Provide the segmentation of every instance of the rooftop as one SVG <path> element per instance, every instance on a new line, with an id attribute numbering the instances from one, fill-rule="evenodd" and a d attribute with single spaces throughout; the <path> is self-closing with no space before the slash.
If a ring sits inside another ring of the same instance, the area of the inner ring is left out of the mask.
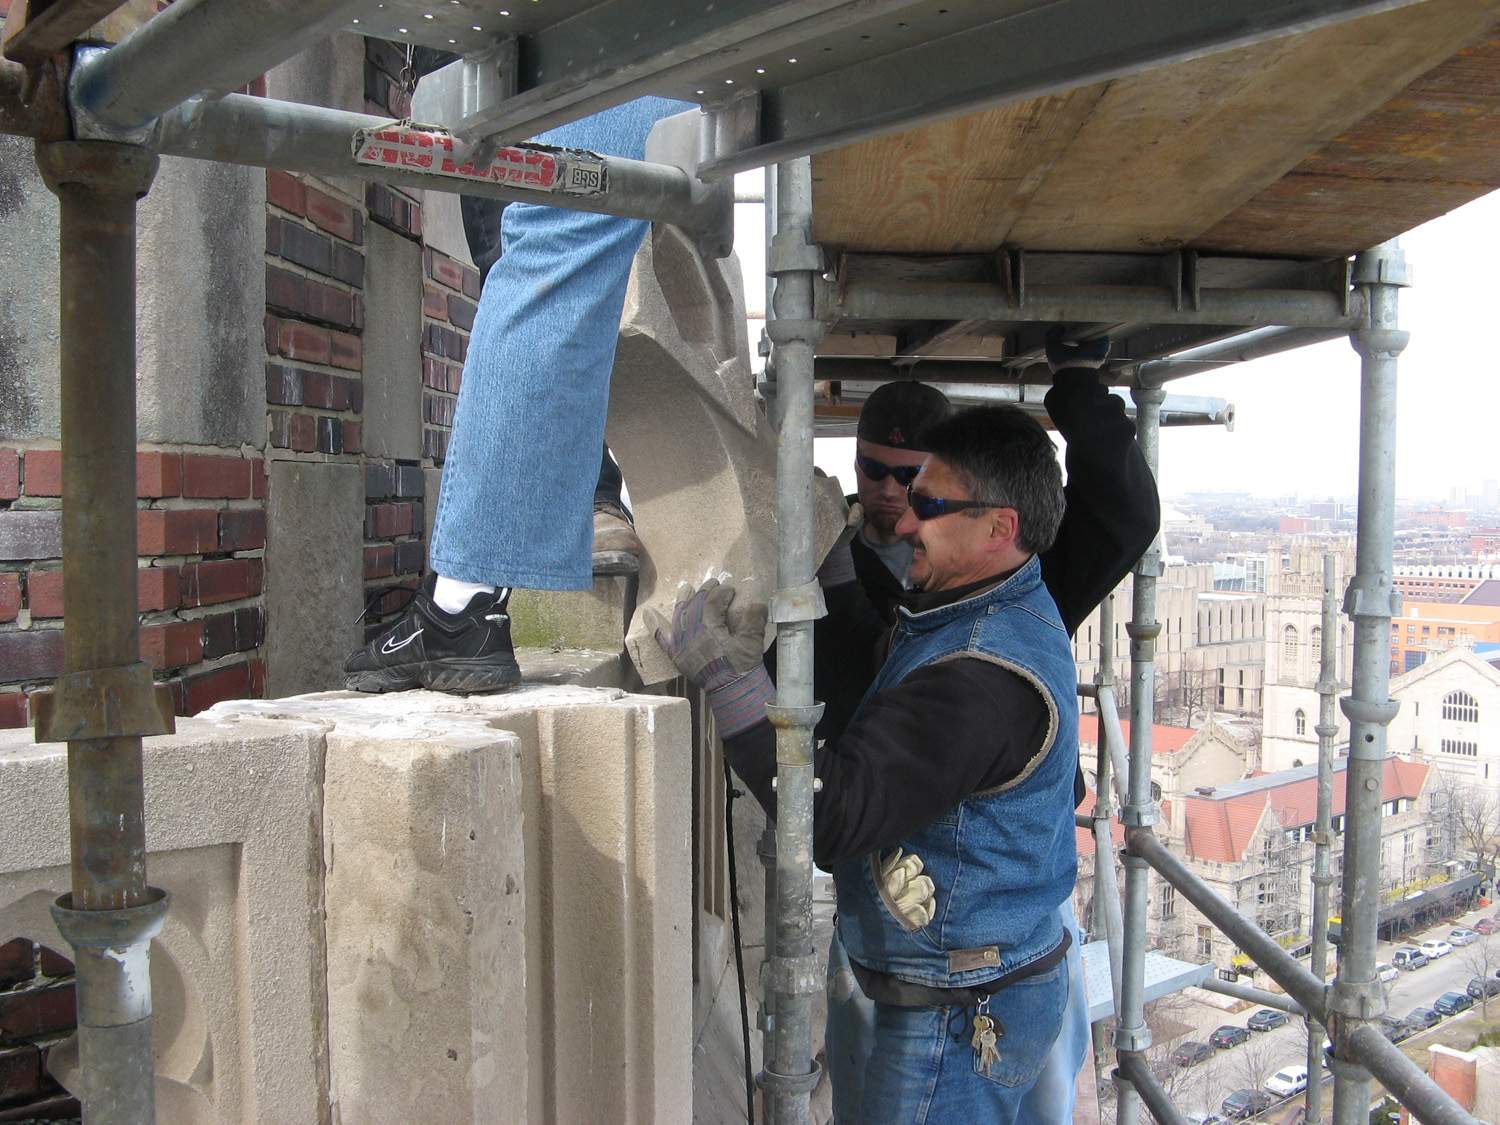
<path id="1" fill-rule="evenodd" d="M 1152 744 L 1153 753 L 1174 753 L 1182 749 L 1198 732 L 1194 729 L 1158 724 L 1153 725 Z M 1079 715 L 1079 742 L 1097 748 L 1099 740 L 1097 713 Z M 1122 732 L 1128 744 L 1130 733 L 1130 722 L 1122 719 L 1121 724 Z"/>

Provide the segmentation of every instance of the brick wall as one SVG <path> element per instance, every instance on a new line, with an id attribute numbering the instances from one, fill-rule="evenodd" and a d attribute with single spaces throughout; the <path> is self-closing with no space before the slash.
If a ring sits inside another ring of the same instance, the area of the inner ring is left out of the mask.
<path id="1" fill-rule="evenodd" d="M 264 677 L 262 587 L 266 530 L 264 465 L 261 458 L 190 447 L 137 453 L 138 608 L 141 614 L 141 658 L 151 664 L 158 679 L 172 684 L 178 714 L 192 714 L 220 700 L 256 694 Z M 28 723 L 28 692 L 49 684 L 63 669 L 62 620 L 65 596 L 61 558 L 61 458 L 57 448 L 0 449 L 0 726 L 15 727 Z"/>
<path id="2" fill-rule="evenodd" d="M 48 1053 L 72 1032 L 76 1021 L 72 962 L 49 948 L 18 938 L 0 944 L 0 1122 L 77 1119 L 80 1104 L 47 1075 Z"/>

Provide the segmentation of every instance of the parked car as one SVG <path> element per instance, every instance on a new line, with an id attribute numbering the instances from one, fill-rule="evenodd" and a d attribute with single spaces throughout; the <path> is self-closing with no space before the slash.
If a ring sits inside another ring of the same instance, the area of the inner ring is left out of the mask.
<path id="1" fill-rule="evenodd" d="M 1392 964 L 1399 970 L 1412 971 L 1425 966 L 1428 962 L 1427 956 L 1419 949 L 1408 947 L 1404 947 L 1395 951 L 1392 957 Z"/>
<path id="2" fill-rule="evenodd" d="M 1224 1119 L 1217 1113 L 1209 1112 L 1194 1112 L 1186 1115 L 1185 1119 L 1189 1125 L 1221 1125 Z"/>
<path id="3" fill-rule="evenodd" d="M 1265 1089 L 1276 1096 L 1289 1097 L 1302 1091 L 1306 1088 L 1308 1080 L 1308 1072 L 1306 1067 L 1301 1065 L 1293 1065 L 1281 1069 L 1263 1084 Z"/>
<path id="4" fill-rule="evenodd" d="M 1398 972 L 1390 963 L 1384 962 L 1378 962 L 1376 967 L 1378 979 L 1384 983 L 1389 983 L 1398 978 Z"/>
<path id="5" fill-rule="evenodd" d="M 1196 1065 L 1213 1055 L 1214 1049 L 1210 1044 L 1199 1041 L 1187 1041 L 1180 1044 L 1173 1055 L 1174 1062 L 1180 1067 L 1188 1067 Z M 1500 984 L 1500 980 L 1495 983 Z"/>
<path id="6" fill-rule="evenodd" d="M 1249 1089 L 1237 1089 L 1227 1096 L 1221 1104 L 1221 1111 L 1225 1117 L 1232 1120 L 1249 1118 L 1271 1107 L 1277 1099 L 1265 1091 Z"/>
<path id="7" fill-rule="evenodd" d="M 1435 1000 L 1432 1006 L 1434 1010 L 1444 1016 L 1452 1016 L 1473 1007 L 1473 999 L 1464 993 L 1450 991 L 1443 994 Z"/>
<path id="8" fill-rule="evenodd" d="M 1385 1015 L 1378 1018 L 1378 1022 L 1382 1032 L 1390 1043 L 1399 1043 L 1413 1034 L 1417 1029 L 1403 1020 L 1389 1015 Z"/>
<path id="9" fill-rule="evenodd" d="M 1227 1049 L 1249 1040 L 1250 1032 L 1245 1028 L 1232 1025 L 1220 1025 L 1210 1036 L 1208 1041 L 1213 1046 L 1220 1049 Z"/>
<path id="10" fill-rule="evenodd" d="M 1491 917 L 1482 917 L 1474 923 L 1473 930 L 1480 935 L 1489 935 L 1500 931 L 1500 922 Z"/>
<path id="11" fill-rule="evenodd" d="M 1406 1016 L 1404 1021 L 1420 1031 L 1438 1024 L 1441 1018 L 1440 1014 L 1429 1007 L 1415 1007 Z"/>
<path id="12" fill-rule="evenodd" d="M 1490 978 L 1472 977 L 1468 983 L 1466 991 L 1471 998 L 1478 999 L 1482 996 L 1494 996 L 1500 993 L 1500 979 Z"/>
<path id="13" fill-rule="evenodd" d="M 1420 950 L 1430 961 L 1435 960 L 1452 952 L 1453 947 L 1446 941 L 1439 939 L 1429 939 L 1420 943 Z"/>
<path id="14" fill-rule="evenodd" d="M 1472 943 L 1478 939 L 1480 935 L 1473 929 L 1459 927 L 1450 931 L 1446 939 L 1453 947 L 1465 946 Z"/>
<path id="15" fill-rule="evenodd" d="M 1288 1023 L 1288 1015 L 1284 1012 L 1278 1010 L 1265 1008 L 1259 1010 L 1252 1015 L 1247 1022 L 1248 1029 L 1260 1032 L 1267 1032 Z"/>

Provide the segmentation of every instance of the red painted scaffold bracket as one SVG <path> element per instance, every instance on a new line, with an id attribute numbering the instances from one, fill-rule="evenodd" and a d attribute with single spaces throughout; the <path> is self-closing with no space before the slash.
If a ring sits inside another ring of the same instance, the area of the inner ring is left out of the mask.
<path id="1" fill-rule="evenodd" d="M 353 155 L 357 164 L 394 168 L 462 180 L 493 183 L 526 190 L 573 195 L 597 195 L 607 190 L 607 171 L 603 157 L 587 151 L 539 145 L 518 145 L 499 148 L 488 165 L 476 165 L 454 157 L 458 142 L 446 132 L 415 126 L 395 126 L 356 130 L 353 139 Z"/>

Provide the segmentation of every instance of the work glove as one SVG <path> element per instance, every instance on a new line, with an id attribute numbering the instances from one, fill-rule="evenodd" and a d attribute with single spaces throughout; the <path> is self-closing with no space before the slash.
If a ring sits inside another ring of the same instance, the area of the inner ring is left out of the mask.
<path id="1" fill-rule="evenodd" d="M 765 719 L 765 705 L 774 699 L 775 690 L 762 662 L 768 607 L 763 603 L 742 599 L 736 604 L 736 586 L 710 577 L 696 592 L 684 586 L 670 622 L 660 613 L 648 608 L 645 617 L 662 649 L 685 676 L 706 693 L 721 738 L 729 738 Z"/>
<path id="2" fill-rule="evenodd" d="M 864 523 L 863 506 L 857 501 L 847 508 L 845 527 L 819 566 L 816 576 L 820 586 L 827 588 L 853 582 L 857 578 L 852 555 L 851 544 Z"/>
<path id="3" fill-rule="evenodd" d="M 904 855 L 902 849 L 898 848 L 880 862 L 880 878 L 885 897 L 905 923 L 913 930 L 923 928 L 931 922 L 935 912 L 935 887 L 931 878 L 922 874 L 923 862 L 917 854 Z"/>
<path id="4" fill-rule="evenodd" d="M 1045 344 L 1046 359 L 1053 375 L 1064 369 L 1077 368 L 1098 369 L 1103 365 L 1109 354 L 1111 343 L 1108 336 L 1079 341 L 1065 340 L 1063 329 L 1054 326 L 1047 334 Z"/>

